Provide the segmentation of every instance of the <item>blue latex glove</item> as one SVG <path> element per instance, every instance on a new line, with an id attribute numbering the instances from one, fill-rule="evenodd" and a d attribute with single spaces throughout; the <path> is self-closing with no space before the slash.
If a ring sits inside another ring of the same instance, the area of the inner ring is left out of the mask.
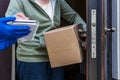
<path id="1" fill-rule="evenodd" d="M 0 51 L 1 51 L 11 46 L 12 46 L 12 44 L 16 43 L 16 39 L 0 39 Z"/>
<path id="2" fill-rule="evenodd" d="M 28 26 L 17 26 L 13 25 L 15 26 L 7 24 L 7 22 L 10 22 L 15 20 L 17 18 L 13 17 L 7 17 L 5 18 L 0 18 L 0 38 L 4 38 L 8 39 L 12 38 L 13 39 L 14 38 L 15 39 L 28 35 L 30 32 L 29 28 L 30 29 Z"/>

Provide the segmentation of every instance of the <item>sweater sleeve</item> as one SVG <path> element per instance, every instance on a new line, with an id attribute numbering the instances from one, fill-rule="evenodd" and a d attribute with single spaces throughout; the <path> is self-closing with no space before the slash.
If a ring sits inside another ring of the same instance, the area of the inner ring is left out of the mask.
<path id="1" fill-rule="evenodd" d="M 78 13 L 73 10 L 65 0 L 60 0 L 61 10 L 62 17 L 66 20 L 71 24 L 82 24 L 84 32 L 85 30 L 86 32 L 86 23 L 85 22 Z"/>
<path id="2" fill-rule="evenodd" d="M 24 8 L 22 4 L 22 0 L 10 0 L 10 2 L 7 10 L 5 16 L 14 16 L 15 14 L 19 12 L 23 12 L 24 10 Z"/>

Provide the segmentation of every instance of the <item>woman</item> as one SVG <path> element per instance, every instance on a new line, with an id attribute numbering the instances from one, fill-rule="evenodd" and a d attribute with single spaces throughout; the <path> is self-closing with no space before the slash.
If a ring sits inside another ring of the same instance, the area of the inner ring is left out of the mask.
<path id="1" fill-rule="evenodd" d="M 60 27 L 61 21 L 61 16 L 71 24 L 82 24 L 85 31 L 86 25 L 82 18 L 69 6 L 65 0 L 11 0 L 7 11 L 6 16 L 9 16 L 16 15 L 16 18 L 21 19 L 30 19 L 39 21 L 40 25 L 38 28 L 36 35 L 34 40 L 30 41 L 22 42 L 18 41 L 17 54 L 17 75 L 19 79 L 20 80 L 64 80 L 64 71 L 63 67 L 56 68 L 52 69 L 50 66 L 49 60 L 46 47 L 44 40 L 43 33 L 52 29 Z"/>

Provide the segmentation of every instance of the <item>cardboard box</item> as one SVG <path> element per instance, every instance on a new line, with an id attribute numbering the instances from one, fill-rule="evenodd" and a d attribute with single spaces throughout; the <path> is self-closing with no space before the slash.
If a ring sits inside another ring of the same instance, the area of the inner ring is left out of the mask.
<path id="1" fill-rule="evenodd" d="M 51 66 L 52 68 L 57 67 L 64 66 L 77 63 L 81 63 L 82 61 L 82 55 L 81 46 L 79 42 L 80 42 L 78 31 L 78 29 L 76 29 L 80 26 L 76 25 L 70 25 L 72 26 L 67 26 L 60 28 L 52 30 L 48 32 L 44 33 L 45 40 L 48 52 L 48 55 L 50 60 Z"/>

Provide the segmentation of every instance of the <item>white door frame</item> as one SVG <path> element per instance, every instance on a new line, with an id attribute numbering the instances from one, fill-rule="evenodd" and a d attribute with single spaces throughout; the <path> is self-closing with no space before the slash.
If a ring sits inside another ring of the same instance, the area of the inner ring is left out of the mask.
<path id="1" fill-rule="evenodd" d="M 119 51 L 120 45 L 120 0 L 112 0 L 112 27 L 116 28 L 116 30 L 112 35 L 112 78 L 117 79 L 115 80 L 119 80 L 120 78 L 120 49 Z"/>

